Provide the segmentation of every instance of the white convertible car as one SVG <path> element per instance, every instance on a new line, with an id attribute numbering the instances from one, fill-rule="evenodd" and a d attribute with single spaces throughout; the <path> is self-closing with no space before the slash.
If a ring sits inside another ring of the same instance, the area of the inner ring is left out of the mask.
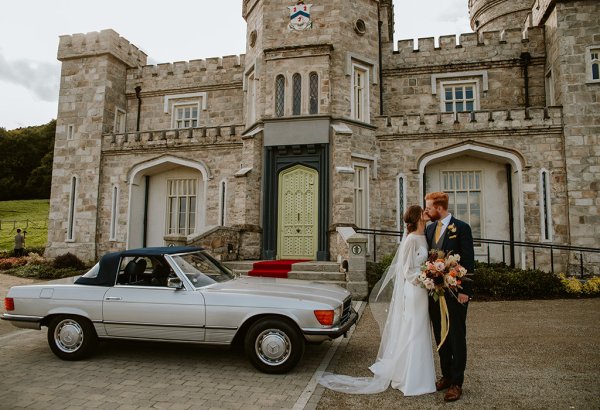
<path id="1" fill-rule="evenodd" d="M 38 329 L 48 326 L 47 337 L 51 350 L 63 360 L 77 360 L 90 356 L 100 339 L 130 339 L 224 345 L 243 344 L 246 353 L 255 367 L 266 373 L 284 373 L 293 368 L 302 357 L 306 342 L 320 342 L 344 335 L 358 318 L 351 305 L 351 294 L 341 287 L 287 279 L 237 277 L 200 248 L 188 247 L 166 247 L 137 249 L 107 254 L 89 272 L 78 278 L 62 283 L 52 282 L 11 288 L 5 300 L 5 312 L 2 317 L 18 327 Z"/>

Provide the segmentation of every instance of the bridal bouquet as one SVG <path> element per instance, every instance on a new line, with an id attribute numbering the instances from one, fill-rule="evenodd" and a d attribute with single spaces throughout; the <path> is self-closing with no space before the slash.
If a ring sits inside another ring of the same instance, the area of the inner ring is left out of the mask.
<path id="1" fill-rule="evenodd" d="M 467 270 L 459 264 L 460 259 L 460 255 L 437 250 L 431 250 L 427 261 L 422 265 L 420 274 L 417 278 L 421 286 L 429 291 L 429 295 L 433 297 L 436 302 L 440 297 L 444 295 L 446 288 L 455 294 L 461 288 L 462 279 L 467 275 Z"/>

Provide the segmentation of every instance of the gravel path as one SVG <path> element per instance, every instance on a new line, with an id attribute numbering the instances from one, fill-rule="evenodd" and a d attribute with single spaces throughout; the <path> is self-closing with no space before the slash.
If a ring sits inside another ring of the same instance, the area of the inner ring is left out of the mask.
<path id="1" fill-rule="evenodd" d="M 467 321 L 469 356 L 462 399 L 455 403 L 444 403 L 442 393 L 406 398 L 399 391 L 391 389 L 376 395 L 348 395 L 318 388 L 315 394 L 323 393 L 317 409 L 417 409 L 446 407 L 463 408 L 581 409 L 600 408 L 600 328 L 598 321 L 600 310 L 600 299 L 493 302 L 471 302 Z M 368 367 L 375 359 L 379 342 L 379 332 L 368 307 L 349 341 L 341 346 L 327 371 L 356 376 L 371 376 Z"/>

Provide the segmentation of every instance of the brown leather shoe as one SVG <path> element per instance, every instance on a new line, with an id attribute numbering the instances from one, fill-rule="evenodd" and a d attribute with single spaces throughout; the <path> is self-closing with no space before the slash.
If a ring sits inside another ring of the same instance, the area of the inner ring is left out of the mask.
<path id="1" fill-rule="evenodd" d="M 459 400 L 462 394 L 462 389 L 460 386 L 456 385 L 452 385 L 445 394 L 444 399 L 444 401 L 449 402 L 455 401 Z"/>
<path id="2" fill-rule="evenodd" d="M 451 380 L 444 377 L 441 377 L 436 383 L 436 390 L 438 391 L 443 390 L 450 387 L 451 385 Z"/>

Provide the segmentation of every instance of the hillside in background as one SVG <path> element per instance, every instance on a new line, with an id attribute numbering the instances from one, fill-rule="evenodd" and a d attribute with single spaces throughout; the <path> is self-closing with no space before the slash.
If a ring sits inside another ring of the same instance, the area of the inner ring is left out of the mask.
<path id="1" fill-rule="evenodd" d="M 53 155 L 56 121 L 52 120 L 47 124 L 11 130 L 6 130 L 0 127 L 0 201 L 23 199 L 48 199 L 50 195 Z"/>

